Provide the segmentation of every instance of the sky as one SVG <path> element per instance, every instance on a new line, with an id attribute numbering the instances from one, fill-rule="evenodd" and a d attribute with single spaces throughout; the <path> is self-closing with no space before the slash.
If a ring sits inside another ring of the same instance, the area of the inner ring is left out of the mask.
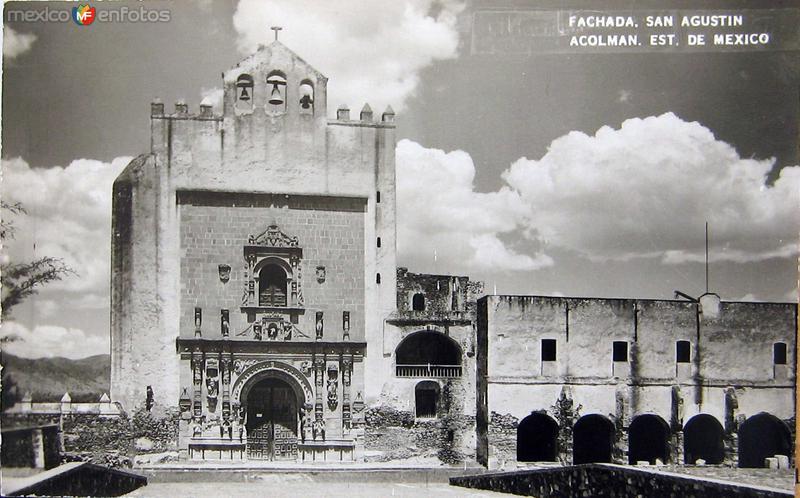
<path id="1" fill-rule="evenodd" d="M 796 302 L 800 188 L 798 125 L 800 77 L 797 44 L 760 50 L 579 50 L 482 53 L 473 49 L 475 12 L 495 9 L 530 12 L 530 1 L 385 0 L 333 2 L 286 0 L 95 2 L 97 9 L 168 10 L 169 22 L 30 22 L 9 20 L 9 10 L 65 10 L 73 3 L 5 3 L 2 88 L 2 196 L 5 201 L 22 202 L 29 214 L 12 218 L 18 233 L 4 248 L 4 257 L 16 263 L 46 255 L 63 258 L 79 275 L 54 283 L 14 309 L 0 334 L 18 337 L 6 350 L 27 357 L 60 356 L 75 358 L 108 352 L 111 184 L 132 157 L 149 149 L 149 104 L 156 96 L 168 105 L 182 98 L 195 110 L 202 101 L 219 105 L 221 73 L 274 36 L 269 26 L 282 25 L 280 40 L 328 77 L 329 115 L 343 102 L 357 112 L 367 101 L 378 114 L 389 104 L 397 111 L 398 263 L 412 271 L 461 274 L 484 281 L 488 293 L 673 299 L 675 289 L 697 297 L 705 291 L 705 222 L 710 224 L 710 290 L 729 300 Z M 716 0 L 701 2 L 635 2 L 636 9 L 712 9 L 722 12 L 761 7 L 764 2 Z M 537 9 L 630 10 L 635 3 L 625 0 L 600 2 L 537 1 Z M 798 2 L 775 2 L 770 7 L 798 9 Z"/>

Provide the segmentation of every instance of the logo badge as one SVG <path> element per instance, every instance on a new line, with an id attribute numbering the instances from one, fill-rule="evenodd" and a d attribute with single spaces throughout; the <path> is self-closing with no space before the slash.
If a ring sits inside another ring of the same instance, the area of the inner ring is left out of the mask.
<path id="1" fill-rule="evenodd" d="M 96 8 L 90 7 L 87 3 L 86 5 L 80 5 L 72 9 L 72 17 L 76 24 L 84 26 L 92 24 L 94 22 L 96 15 Z"/>

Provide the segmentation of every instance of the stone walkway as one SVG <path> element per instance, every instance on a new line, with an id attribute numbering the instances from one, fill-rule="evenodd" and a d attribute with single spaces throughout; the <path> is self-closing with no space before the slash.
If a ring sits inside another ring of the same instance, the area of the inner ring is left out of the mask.
<path id="1" fill-rule="evenodd" d="M 224 496 L 233 498 L 266 496 L 315 498 L 396 497 L 404 498 L 436 496 L 449 497 L 509 497 L 514 495 L 454 487 L 449 486 L 446 478 L 428 479 L 425 471 L 415 476 L 413 470 L 409 470 L 402 476 L 396 473 L 370 472 L 356 472 L 344 474 L 328 472 L 250 473 L 245 482 L 231 482 L 231 476 L 224 472 L 219 472 L 220 482 L 154 482 L 125 496 L 146 497 L 191 497 Z"/>

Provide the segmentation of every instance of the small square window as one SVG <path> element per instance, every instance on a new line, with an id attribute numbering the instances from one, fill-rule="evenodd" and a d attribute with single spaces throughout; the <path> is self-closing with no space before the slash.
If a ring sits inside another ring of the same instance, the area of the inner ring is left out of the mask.
<path id="1" fill-rule="evenodd" d="M 773 351 L 773 360 L 775 365 L 787 365 L 787 347 L 786 343 L 779 342 L 774 344 Z"/>
<path id="2" fill-rule="evenodd" d="M 689 341 L 677 341 L 676 346 L 676 363 L 689 363 L 691 356 L 691 345 Z"/>
<path id="3" fill-rule="evenodd" d="M 613 341 L 613 362 L 628 362 L 628 343 L 624 341 Z"/>
<path id="4" fill-rule="evenodd" d="M 541 357 L 542 361 L 556 361 L 557 356 L 556 339 L 541 339 Z"/>

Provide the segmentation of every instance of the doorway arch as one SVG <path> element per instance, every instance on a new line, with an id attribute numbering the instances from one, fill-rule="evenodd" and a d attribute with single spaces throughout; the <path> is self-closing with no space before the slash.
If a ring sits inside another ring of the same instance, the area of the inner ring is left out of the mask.
<path id="1" fill-rule="evenodd" d="M 582 416 L 575 424 L 573 434 L 574 441 L 573 458 L 573 464 L 598 463 L 611 463 L 614 437 L 614 425 L 606 416 L 596 414 Z"/>
<path id="2" fill-rule="evenodd" d="M 765 466 L 764 459 L 778 455 L 785 455 L 791 458 L 791 432 L 785 423 L 773 415 L 765 412 L 761 412 L 747 419 L 738 430 L 739 442 L 739 467 L 752 468 L 760 468 Z"/>
<path id="3" fill-rule="evenodd" d="M 556 461 L 558 448 L 557 439 L 559 428 L 557 422 L 545 413 L 534 412 L 519 423 L 517 430 L 517 462 Z"/>
<path id="4" fill-rule="evenodd" d="M 247 455 L 249 459 L 264 460 L 294 460 L 297 456 L 297 450 L 301 401 L 293 387 L 287 381 L 275 376 L 267 376 L 252 384 L 245 397 L 247 444 Z"/>
<path id="5" fill-rule="evenodd" d="M 668 441 L 670 433 L 669 426 L 660 416 L 652 414 L 644 414 L 635 417 L 631 422 L 628 429 L 629 445 L 628 460 L 630 464 L 635 464 L 640 461 L 646 461 L 654 465 L 657 459 L 664 463 L 669 461 L 669 448 Z"/>
<path id="6" fill-rule="evenodd" d="M 237 359 L 234 363 L 234 370 L 240 373 L 231 390 L 231 399 L 239 402 L 246 417 L 245 426 L 247 433 L 247 455 L 249 459 L 260 460 L 296 460 L 298 440 L 302 438 L 301 418 L 304 410 L 310 410 L 313 402 L 313 393 L 310 383 L 300 371 L 288 364 L 276 361 L 262 361 Z"/>
<path id="7" fill-rule="evenodd" d="M 698 459 L 702 459 L 709 464 L 721 464 L 724 459 L 724 445 L 723 440 L 724 434 L 724 430 L 721 424 L 714 416 L 707 414 L 698 414 L 688 420 L 684 428 L 684 464 L 695 464 Z"/>

